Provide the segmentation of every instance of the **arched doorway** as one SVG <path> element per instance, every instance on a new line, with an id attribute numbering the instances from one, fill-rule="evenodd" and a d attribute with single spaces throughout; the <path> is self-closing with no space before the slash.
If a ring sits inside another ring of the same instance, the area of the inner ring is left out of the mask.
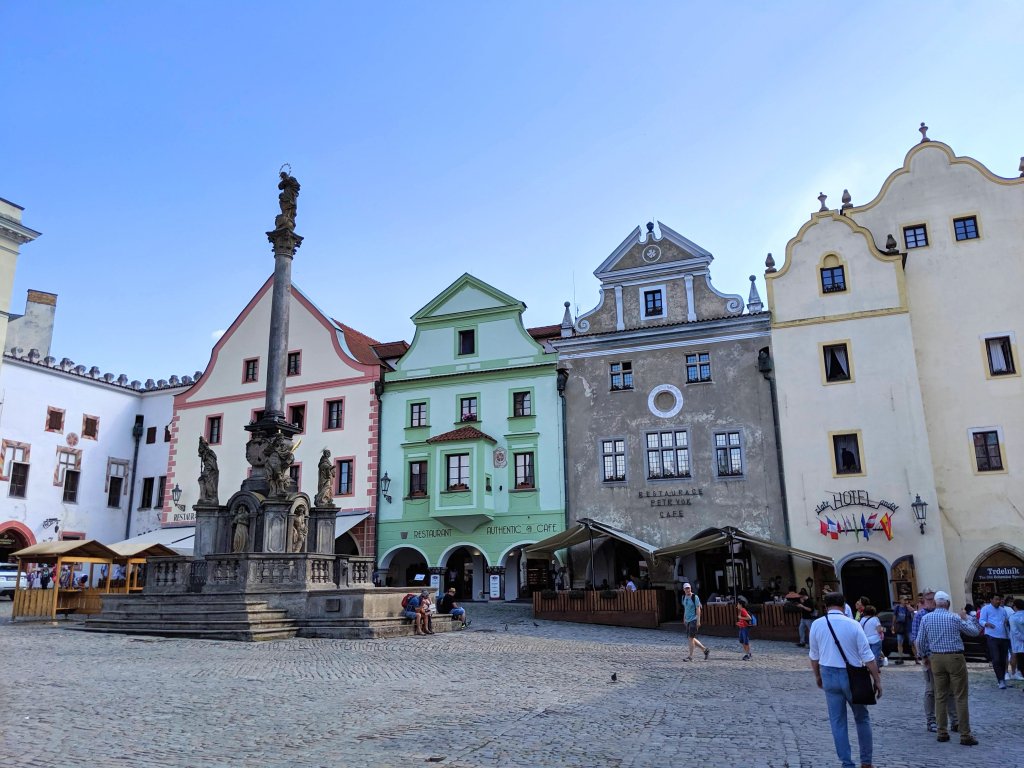
<path id="1" fill-rule="evenodd" d="M 840 574 L 843 593 L 851 607 L 857 599 L 863 596 L 869 598 L 872 604 L 881 612 L 891 608 L 889 581 L 886 566 L 875 558 L 866 556 L 856 556 L 846 561 L 842 566 Z"/>
<path id="2" fill-rule="evenodd" d="M 32 545 L 34 542 L 30 532 L 26 529 L 22 531 L 23 525 L 11 522 L 9 523 L 0 524 L 0 562 L 5 563 L 10 559 L 11 554 Z"/>
<path id="3" fill-rule="evenodd" d="M 348 531 L 335 538 L 334 549 L 334 555 L 359 555 L 358 546 L 355 540 Z"/>
<path id="4" fill-rule="evenodd" d="M 385 556 L 382 560 L 381 570 L 386 570 L 385 586 L 425 588 L 429 586 L 429 573 L 426 558 L 422 553 L 412 547 L 404 547 L 393 551 Z"/>
<path id="5" fill-rule="evenodd" d="M 1024 596 L 1024 557 L 1017 554 L 1009 545 L 1002 544 L 994 547 L 982 555 L 969 575 L 972 600 L 975 605 L 979 605 L 990 600 L 993 594 Z"/>
<path id="6" fill-rule="evenodd" d="M 449 552 L 444 562 L 443 580 L 443 590 L 455 587 L 457 601 L 470 601 L 477 599 L 477 595 L 486 588 L 486 570 L 488 563 L 480 551 L 469 546 L 459 546 Z"/>

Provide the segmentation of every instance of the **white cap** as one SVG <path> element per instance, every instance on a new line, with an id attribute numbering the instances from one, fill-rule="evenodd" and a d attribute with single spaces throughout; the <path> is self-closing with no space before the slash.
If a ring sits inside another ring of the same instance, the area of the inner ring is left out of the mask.
<path id="1" fill-rule="evenodd" d="M 942 602 L 951 603 L 951 598 L 949 594 L 943 591 L 939 591 L 935 593 L 934 598 L 936 602 Z"/>
<path id="2" fill-rule="evenodd" d="M 683 585 L 683 589 L 690 588 L 691 588 L 691 585 L 688 583 L 684 583 Z"/>

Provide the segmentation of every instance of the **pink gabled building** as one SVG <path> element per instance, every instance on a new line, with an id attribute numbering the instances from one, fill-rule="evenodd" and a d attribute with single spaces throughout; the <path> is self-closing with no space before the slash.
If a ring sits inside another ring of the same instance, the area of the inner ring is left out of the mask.
<path id="1" fill-rule="evenodd" d="M 292 472 L 299 489 L 313 496 L 317 491 L 318 465 L 324 448 L 329 449 L 336 471 L 333 500 L 338 509 L 335 552 L 374 556 L 376 530 L 379 411 L 377 392 L 386 364 L 375 352 L 376 341 L 325 314 L 294 284 L 291 290 L 286 410 L 288 418 L 302 429 L 295 437 L 297 446 Z M 197 451 L 200 434 L 205 437 L 218 457 L 219 497 L 222 504 L 237 490 L 250 469 L 245 459 L 245 445 L 250 435 L 243 428 L 258 417 L 264 407 L 272 279 L 268 279 L 214 346 L 207 369 L 195 385 L 174 398 L 163 527 L 194 527 L 200 467 Z"/>

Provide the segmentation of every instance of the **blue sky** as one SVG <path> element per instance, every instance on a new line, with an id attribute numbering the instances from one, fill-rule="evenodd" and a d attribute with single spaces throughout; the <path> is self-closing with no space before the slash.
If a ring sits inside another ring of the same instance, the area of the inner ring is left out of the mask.
<path id="1" fill-rule="evenodd" d="M 529 326 L 560 322 L 563 300 L 586 312 L 597 302 L 595 269 L 635 226 L 655 217 L 713 253 L 712 278 L 719 291 L 746 294 L 753 273 L 762 292 L 765 253 L 778 257 L 825 191 L 833 208 L 848 187 L 856 204 L 868 201 L 918 138 L 921 120 L 960 154 L 973 156 L 1002 176 L 1015 176 L 1024 151 L 1020 40 L 1024 3 L 731 3 L 588 2 L 422 3 L 125 2 L 6 3 L 0 14 L 6 37 L 0 55 L 5 84 L 0 195 L 25 207 L 24 223 L 45 234 L 22 249 L 11 307 L 20 313 L 29 287 L 59 294 L 52 355 L 143 380 L 205 368 L 216 331 L 226 328 L 274 268 L 266 236 L 277 210 L 277 170 L 286 161 L 302 184 L 297 229 L 306 239 L 293 265 L 293 279 L 324 311 L 382 341 L 413 337 L 410 316 L 465 270 L 526 302 Z"/>

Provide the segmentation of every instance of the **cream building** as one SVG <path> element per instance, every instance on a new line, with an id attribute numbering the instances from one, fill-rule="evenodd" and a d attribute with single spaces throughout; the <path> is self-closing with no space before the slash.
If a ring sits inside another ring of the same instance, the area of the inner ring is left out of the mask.
<path id="1" fill-rule="evenodd" d="M 23 208 L 0 197 L 0 349 L 5 353 L 9 351 L 6 339 L 16 265 L 21 245 L 32 241 L 42 234 L 25 226 L 21 222 Z"/>
<path id="2" fill-rule="evenodd" d="M 823 205 L 787 246 L 785 264 L 776 272 L 771 260 L 766 274 L 780 402 L 780 418 L 793 545 L 832 554 L 844 589 L 887 606 L 897 593 L 927 587 L 946 588 L 969 603 L 993 592 L 1024 594 L 1024 474 L 1021 463 L 1024 416 L 1017 337 L 1024 327 L 1024 317 L 1015 295 L 1024 278 L 1024 179 L 999 178 L 972 158 L 957 157 L 947 145 L 925 138 L 908 152 L 902 167 L 892 172 L 873 201 L 855 208 L 846 196 L 838 212 Z M 810 574 L 820 586 L 828 574 Z"/>

